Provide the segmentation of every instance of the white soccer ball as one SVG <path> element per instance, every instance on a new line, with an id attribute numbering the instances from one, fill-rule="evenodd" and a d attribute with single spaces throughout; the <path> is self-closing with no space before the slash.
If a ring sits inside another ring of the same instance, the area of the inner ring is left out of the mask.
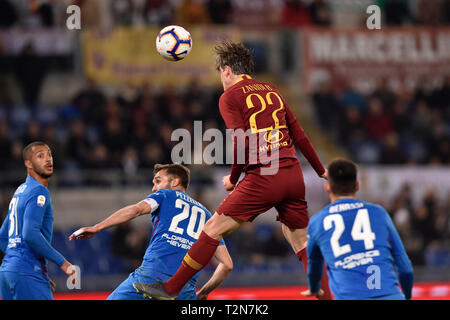
<path id="1" fill-rule="evenodd" d="M 174 25 L 172 25 L 164 28 L 160 31 L 157 37 L 156 42 L 156 46 L 157 50 L 161 56 L 168 60 L 172 61 L 176 61 L 184 59 L 188 55 L 192 48 L 192 41 L 190 33 L 182 27 Z"/>

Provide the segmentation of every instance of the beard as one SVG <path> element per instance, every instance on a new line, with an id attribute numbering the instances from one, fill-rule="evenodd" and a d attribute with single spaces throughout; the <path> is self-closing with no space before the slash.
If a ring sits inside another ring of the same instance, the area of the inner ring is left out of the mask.
<path id="1" fill-rule="evenodd" d="M 53 171 L 48 173 L 43 169 L 41 170 L 37 168 L 34 168 L 34 171 L 41 177 L 45 179 L 47 179 L 51 177 L 53 173 Z"/>

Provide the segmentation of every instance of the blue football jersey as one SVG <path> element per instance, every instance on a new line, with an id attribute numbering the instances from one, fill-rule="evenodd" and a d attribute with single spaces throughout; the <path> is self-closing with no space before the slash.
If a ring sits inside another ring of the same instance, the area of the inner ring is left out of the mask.
<path id="1" fill-rule="evenodd" d="M 202 204 L 192 198 L 184 192 L 179 190 L 160 189 L 156 192 L 151 194 L 145 199 L 152 207 L 158 207 L 151 214 L 153 226 L 153 233 L 148 247 L 144 256 L 141 268 L 150 269 L 171 276 L 176 272 L 181 264 L 184 257 L 192 245 L 199 237 L 205 223 L 212 215 Z M 195 282 L 199 273 L 190 280 Z M 220 244 L 224 244 L 223 239 Z"/>
<path id="2" fill-rule="evenodd" d="M 50 196 L 48 189 L 33 178 L 28 176 L 25 182 L 18 187 L 10 201 L 8 214 L 6 217 L 0 230 L 1 249 L 5 254 L 0 271 L 12 271 L 27 275 L 42 276 L 47 277 L 47 264 L 49 260 L 61 266 L 66 259 L 50 245 L 53 231 L 53 209 Z"/>
<path id="3" fill-rule="evenodd" d="M 336 299 L 381 299 L 385 297 L 402 296 L 399 286 L 399 275 L 403 292 L 409 297 L 412 287 L 412 265 L 405 251 L 400 238 L 386 210 L 378 205 L 350 198 L 339 200 L 327 206 L 312 217 L 308 227 L 308 239 L 307 250 L 309 259 L 308 266 L 308 276 L 311 291 L 317 291 L 320 285 L 320 278 L 324 258 L 328 271 L 330 288 Z"/>

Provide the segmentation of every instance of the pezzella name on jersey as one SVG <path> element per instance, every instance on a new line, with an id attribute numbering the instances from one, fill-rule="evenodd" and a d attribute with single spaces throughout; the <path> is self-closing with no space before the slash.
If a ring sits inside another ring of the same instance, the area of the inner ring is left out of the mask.
<path id="1" fill-rule="evenodd" d="M 200 207 L 202 207 L 202 205 L 197 201 L 193 199 L 187 195 L 185 193 L 176 191 L 176 195 L 177 197 L 194 204 Z"/>

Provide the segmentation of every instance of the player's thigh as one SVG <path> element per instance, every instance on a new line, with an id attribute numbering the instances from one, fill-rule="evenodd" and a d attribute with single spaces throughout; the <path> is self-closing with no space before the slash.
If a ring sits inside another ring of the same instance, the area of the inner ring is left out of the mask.
<path id="1" fill-rule="evenodd" d="M 139 282 L 152 283 L 156 281 L 156 279 L 151 277 L 147 277 L 137 276 L 134 272 L 129 275 L 129 277 L 120 284 L 107 298 L 107 300 L 149 300 L 149 298 L 138 292 L 133 286 L 133 282 Z"/>
<path id="2" fill-rule="evenodd" d="M 269 176 L 262 176 L 252 173 L 247 173 L 243 180 L 236 187 L 222 202 L 216 210 L 216 211 L 220 218 L 227 221 L 236 229 L 244 222 L 252 222 L 257 216 L 266 212 L 269 210 L 278 202 L 283 198 L 280 194 L 279 188 L 272 188 L 273 184 L 274 178 Z M 227 216 L 233 218 L 234 222 L 230 219 L 226 220 L 223 216 Z M 226 227 L 232 230 L 230 226 L 227 223 Z"/>
<path id="3" fill-rule="evenodd" d="M 295 253 L 296 253 L 305 248 L 307 243 L 307 228 L 296 229 L 292 229 L 288 227 L 284 224 L 282 224 L 282 228 L 283 234 L 288 242 L 291 246 Z"/>
<path id="4" fill-rule="evenodd" d="M 35 276 L 18 274 L 19 273 L 10 272 L 8 275 L 9 284 L 11 288 L 12 292 L 12 298 L 15 300 L 53 300 L 53 295 L 50 283 L 48 279 L 43 278 Z"/>
<path id="5" fill-rule="evenodd" d="M 309 222 L 309 218 L 307 208 L 306 201 L 299 198 L 295 199 L 288 199 L 281 202 L 276 208 L 278 212 L 278 219 L 282 224 L 282 228 L 283 234 L 295 252 L 298 252 L 306 247 L 307 237 L 307 227 Z"/>
<path id="6" fill-rule="evenodd" d="M 309 221 L 309 217 L 308 212 L 307 205 L 306 201 L 300 198 L 287 198 L 275 206 L 278 214 L 277 220 L 279 221 L 290 229 L 303 229 L 308 227 Z"/>
<path id="7" fill-rule="evenodd" d="M 216 212 L 207 222 L 204 227 L 203 230 L 208 236 L 214 239 L 219 240 L 223 237 L 228 235 L 236 230 L 241 226 L 243 222 L 236 219 L 230 216 L 223 214 L 219 214 Z"/>

